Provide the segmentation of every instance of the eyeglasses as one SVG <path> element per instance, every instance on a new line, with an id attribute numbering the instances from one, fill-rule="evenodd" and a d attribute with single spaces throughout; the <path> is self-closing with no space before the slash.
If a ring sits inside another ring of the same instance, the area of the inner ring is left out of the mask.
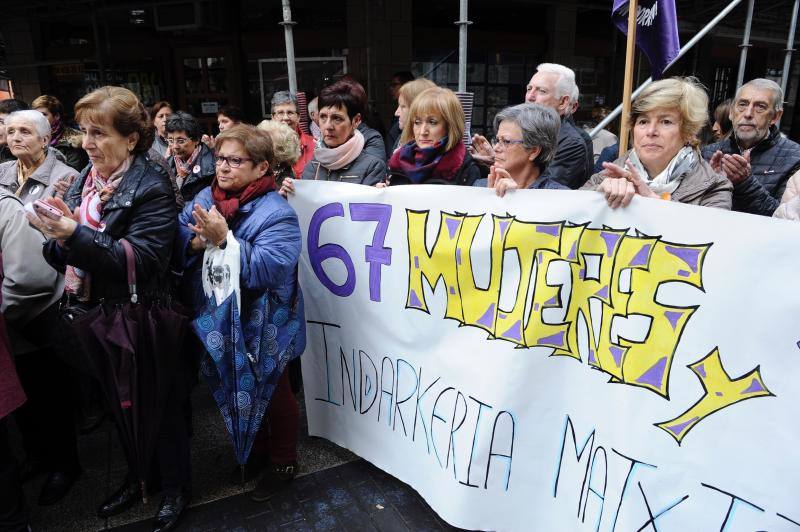
<path id="1" fill-rule="evenodd" d="M 735 106 L 739 112 L 743 112 L 752 105 L 754 113 L 759 114 L 764 114 L 770 110 L 770 106 L 763 102 L 751 102 L 751 101 L 742 99 L 736 102 Z"/>
<path id="2" fill-rule="evenodd" d="M 524 144 L 524 140 L 513 140 L 502 138 L 494 138 L 491 142 L 492 146 L 496 146 L 501 145 L 504 149 L 508 149 L 511 145 L 520 144 Z"/>
<path id="3" fill-rule="evenodd" d="M 216 157 L 216 166 L 222 166 L 223 163 L 227 163 L 229 167 L 235 169 L 240 167 L 243 162 L 248 161 L 253 161 L 253 159 L 234 156 L 229 157 L 218 155 Z"/>
<path id="4" fill-rule="evenodd" d="M 179 146 L 182 146 L 188 142 L 190 141 L 188 140 L 190 139 L 178 137 L 180 138 L 167 138 L 167 142 L 170 146 L 171 145 L 175 144 Z"/>
<path id="5" fill-rule="evenodd" d="M 289 117 L 296 116 L 298 113 L 295 111 L 285 111 L 281 110 L 283 111 L 277 111 L 273 113 L 274 116 L 278 116 L 279 117 L 284 116 Z"/>

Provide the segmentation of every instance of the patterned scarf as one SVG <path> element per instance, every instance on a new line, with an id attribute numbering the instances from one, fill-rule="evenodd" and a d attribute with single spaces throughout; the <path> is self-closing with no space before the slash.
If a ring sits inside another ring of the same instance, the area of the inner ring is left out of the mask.
<path id="1" fill-rule="evenodd" d="M 105 224 L 102 220 L 103 207 L 113 195 L 133 161 L 133 155 L 126 158 L 111 174 L 107 179 L 100 175 L 97 167 L 93 166 L 86 177 L 81 195 L 82 199 L 79 208 L 79 223 L 99 232 L 104 232 Z M 65 289 L 67 293 L 72 295 L 81 301 L 90 301 L 90 281 L 88 273 L 72 266 L 67 266 L 65 277 Z"/>
<path id="2" fill-rule="evenodd" d="M 200 153 L 202 147 L 202 143 L 198 143 L 198 144 L 190 156 L 188 160 L 184 162 L 182 158 L 179 155 L 175 154 L 173 158 L 175 163 L 177 177 L 179 178 L 179 186 L 182 186 L 183 181 L 191 172 L 192 167 L 197 159 Z"/>
<path id="3" fill-rule="evenodd" d="M 64 128 L 63 123 L 59 117 L 51 126 L 51 138 L 49 144 L 51 146 L 55 146 L 59 141 L 63 132 Z"/>
<path id="4" fill-rule="evenodd" d="M 391 171 L 401 172 L 413 182 L 418 184 L 432 178 L 452 180 L 464 161 L 466 150 L 461 140 L 450 151 L 445 151 L 448 140 L 446 136 L 428 148 L 419 148 L 414 140 L 396 149 L 389 161 L 389 167 Z"/>
<path id="5" fill-rule="evenodd" d="M 229 192 L 219 188 L 216 178 L 212 184 L 212 195 L 214 204 L 229 224 L 235 218 L 241 206 L 275 189 L 275 179 L 274 174 L 270 172 L 252 182 L 243 189 L 235 192 Z"/>
<path id="6" fill-rule="evenodd" d="M 631 150 L 629 159 L 642 178 L 653 192 L 660 195 L 668 194 L 671 195 L 678 187 L 683 178 L 695 169 L 699 163 L 699 157 L 696 150 L 689 146 L 684 146 L 676 155 L 662 172 L 655 177 L 651 177 L 646 170 L 636 154 L 635 150 Z"/>

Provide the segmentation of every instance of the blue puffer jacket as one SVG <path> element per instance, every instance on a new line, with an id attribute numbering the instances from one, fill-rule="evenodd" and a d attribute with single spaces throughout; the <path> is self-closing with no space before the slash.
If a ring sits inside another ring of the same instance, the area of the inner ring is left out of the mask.
<path id="1" fill-rule="evenodd" d="M 295 340 L 295 353 L 301 354 L 305 346 L 305 321 L 302 294 L 297 283 L 297 265 L 301 249 L 301 235 L 296 213 L 276 191 L 268 193 L 240 207 L 238 216 L 229 226 L 241 247 L 240 278 L 242 301 L 251 300 L 269 290 L 276 296 L 281 304 L 290 304 L 297 289 L 297 302 L 296 311 L 301 324 Z M 201 280 L 202 254 L 189 256 L 187 252 L 189 242 L 194 234 L 187 225 L 194 222 L 192 212 L 196 203 L 208 211 L 213 205 L 211 188 L 207 187 L 198 193 L 192 201 L 187 203 L 178 217 L 179 229 L 176 254 L 184 271 L 184 283 L 190 284 L 194 309 L 199 310 L 205 307 L 207 300 L 203 292 Z"/>

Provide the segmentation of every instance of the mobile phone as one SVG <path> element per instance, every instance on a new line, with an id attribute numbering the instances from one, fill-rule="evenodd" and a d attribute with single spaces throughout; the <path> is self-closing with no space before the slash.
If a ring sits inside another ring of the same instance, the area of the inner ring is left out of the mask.
<path id="1" fill-rule="evenodd" d="M 41 218 L 48 218 L 54 220 L 59 220 L 64 214 L 58 209 L 40 200 L 36 200 L 33 204 L 33 208 L 37 215 Z"/>

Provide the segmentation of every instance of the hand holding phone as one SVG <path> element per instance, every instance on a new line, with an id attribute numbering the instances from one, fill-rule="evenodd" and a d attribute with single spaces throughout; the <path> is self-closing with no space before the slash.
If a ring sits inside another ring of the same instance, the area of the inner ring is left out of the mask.
<path id="1" fill-rule="evenodd" d="M 48 219 L 55 220 L 59 220 L 64 214 L 58 209 L 48 204 L 41 200 L 35 200 L 33 203 L 33 209 L 36 214 L 43 220 Z"/>

